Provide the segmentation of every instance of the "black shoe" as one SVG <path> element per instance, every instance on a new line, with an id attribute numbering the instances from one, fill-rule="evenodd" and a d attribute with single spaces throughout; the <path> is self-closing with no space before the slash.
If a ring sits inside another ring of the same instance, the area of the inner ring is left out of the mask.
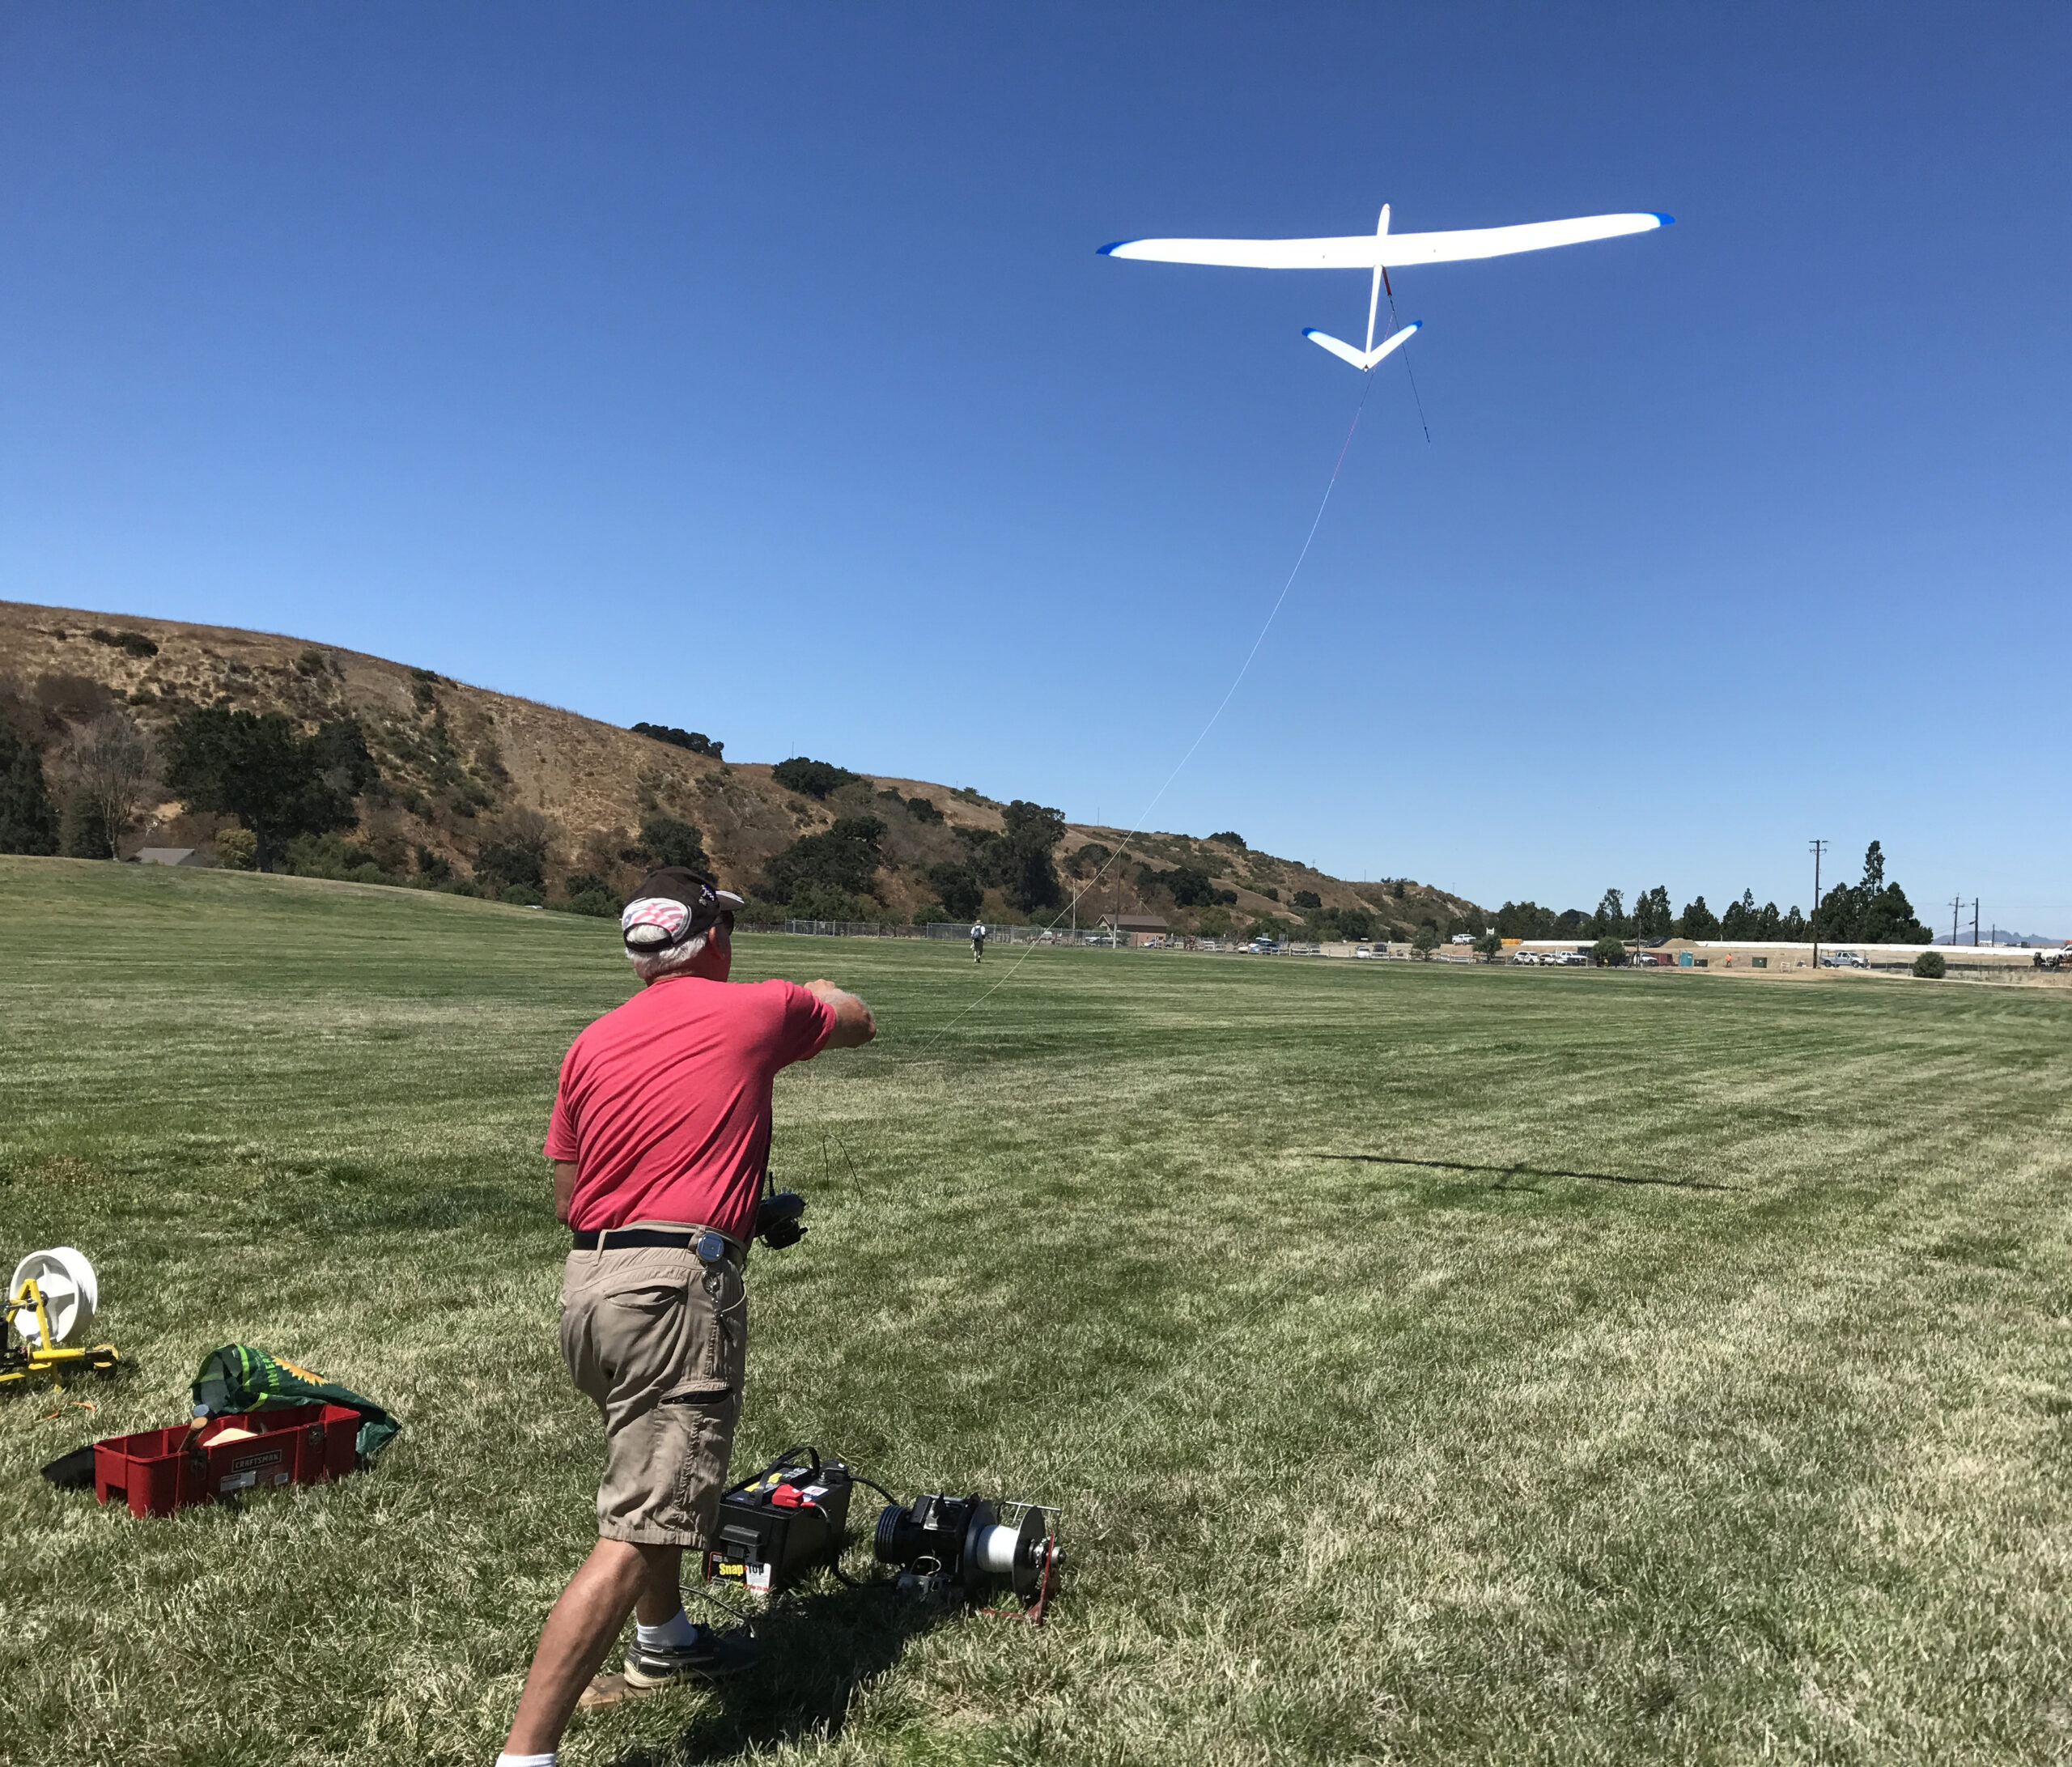
<path id="1" fill-rule="evenodd" d="M 759 1661 L 761 1646 L 745 1629 L 722 1633 L 700 1625 L 696 1642 L 687 1646 L 643 1646 L 636 1640 L 626 1649 L 623 1676 L 630 1688 L 650 1688 L 690 1679 L 719 1679 L 743 1672 Z"/>

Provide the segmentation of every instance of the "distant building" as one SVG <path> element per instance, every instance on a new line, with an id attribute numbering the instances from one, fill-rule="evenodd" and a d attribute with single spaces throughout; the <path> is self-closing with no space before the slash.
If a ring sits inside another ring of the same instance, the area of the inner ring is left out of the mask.
<path id="1" fill-rule="evenodd" d="M 195 866 L 204 863 L 197 856 L 197 850 L 191 847 L 144 847 L 134 856 L 136 863 L 177 866 Z"/>
<path id="2" fill-rule="evenodd" d="M 1132 942 L 1163 937 L 1169 932 L 1169 923 L 1164 917 L 1149 915 L 1127 914 L 1102 915 L 1100 924 L 1105 930 L 1119 933 L 1123 939 Z"/>

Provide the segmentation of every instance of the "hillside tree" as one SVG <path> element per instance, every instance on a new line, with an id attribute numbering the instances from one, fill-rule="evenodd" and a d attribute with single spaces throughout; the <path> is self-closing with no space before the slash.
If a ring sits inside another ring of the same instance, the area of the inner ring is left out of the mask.
<path id="1" fill-rule="evenodd" d="M 876 875 L 881 860 L 880 845 L 887 826 L 876 816 L 839 818 L 829 830 L 802 837 L 767 861 L 759 887 L 761 894 L 777 903 L 875 895 Z M 848 916 L 801 915 L 799 918 L 845 918 Z"/>
<path id="2" fill-rule="evenodd" d="M 1071 855 L 1068 867 L 1075 877 L 1085 877 L 1102 871 L 1113 856 L 1111 849 L 1099 841 L 1088 841 Z"/>
<path id="3" fill-rule="evenodd" d="M 376 772 L 356 720 L 346 720 L 322 726 L 315 735 L 305 735 L 282 712 L 260 714 L 216 707 L 193 708 L 177 720 L 167 736 L 167 784 L 189 811 L 234 814 L 256 836 L 257 869 L 270 872 L 288 842 L 302 835 L 321 835 L 349 828 L 359 819 L 354 799 L 375 781 Z"/>
<path id="4" fill-rule="evenodd" d="M 658 813 L 645 818 L 640 824 L 637 843 L 648 862 L 654 867 L 681 866 L 704 874 L 710 869 L 701 831 L 694 825 L 681 818 Z"/>
<path id="5" fill-rule="evenodd" d="M 0 716 L 0 852 L 44 856 L 53 855 L 57 850 L 58 817 L 49 789 L 36 746 L 3 716 Z"/>
<path id="6" fill-rule="evenodd" d="M 1052 860 L 1053 852 L 1064 837 L 1067 825 L 1062 810 L 1017 799 L 1007 805 L 1003 812 L 1004 848 L 1002 882 L 1011 904 L 1025 913 L 1053 906 L 1060 902 L 1063 892 Z"/>
<path id="7" fill-rule="evenodd" d="M 125 707 L 112 704 L 97 713 L 74 737 L 68 756 L 74 782 L 64 816 L 64 846 L 74 856 L 113 860 L 119 857 L 121 843 L 141 821 L 143 811 L 159 779 L 159 757 L 151 739 Z"/>
<path id="8" fill-rule="evenodd" d="M 543 895 L 552 835 L 551 825 L 537 812 L 521 809 L 503 818 L 488 834 L 473 862 L 477 877 L 503 890 L 516 890 L 533 896 Z"/>
<path id="9" fill-rule="evenodd" d="M 965 920 L 976 917 L 984 899 L 983 886 L 966 864 L 947 860 L 929 866 L 926 876 L 947 914 L 952 920 Z"/>
<path id="10" fill-rule="evenodd" d="M 786 788 L 822 801 L 843 786 L 857 782 L 861 776 L 833 764 L 801 756 L 783 760 L 771 769 L 774 781 Z"/>
<path id="11" fill-rule="evenodd" d="M 641 721 L 630 726 L 634 732 L 697 754 L 706 755 L 716 759 L 724 758 L 724 744 L 709 738 L 703 733 L 686 731 L 679 728 Z"/>

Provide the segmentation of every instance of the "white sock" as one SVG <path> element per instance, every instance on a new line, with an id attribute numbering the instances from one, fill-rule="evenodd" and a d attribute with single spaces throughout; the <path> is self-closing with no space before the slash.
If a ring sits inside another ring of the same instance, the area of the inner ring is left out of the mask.
<path id="1" fill-rule="evenodd" d="M 650 1626 L 636 1621 L 636 1639 L 640 1646 L 649 1648 L 665 1647 L 687 1648 L 698 1643 L 699 1629 L 696 1624 L 690 1621 L 680 1607 L 674 1617 L 658 1626 Z"/>
<path id="2" fill-rule="evenodd" d="M 495 1767 L 555 1767 L 558 1750 L 547 1752 L 520 1755 L 501 1752 L 496 1758 Z"/>

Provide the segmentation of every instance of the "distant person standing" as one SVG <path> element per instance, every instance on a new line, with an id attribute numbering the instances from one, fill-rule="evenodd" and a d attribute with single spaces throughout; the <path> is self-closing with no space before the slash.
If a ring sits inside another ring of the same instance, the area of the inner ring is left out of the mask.
<path id="1" fill-rule="evenodd" d="M 987 929 L 983 922 L 974 922 L 971 928 L 970 935 L 974 954 L 974 963 L 982 963 L 984 945 L 987 936 Z"/>

